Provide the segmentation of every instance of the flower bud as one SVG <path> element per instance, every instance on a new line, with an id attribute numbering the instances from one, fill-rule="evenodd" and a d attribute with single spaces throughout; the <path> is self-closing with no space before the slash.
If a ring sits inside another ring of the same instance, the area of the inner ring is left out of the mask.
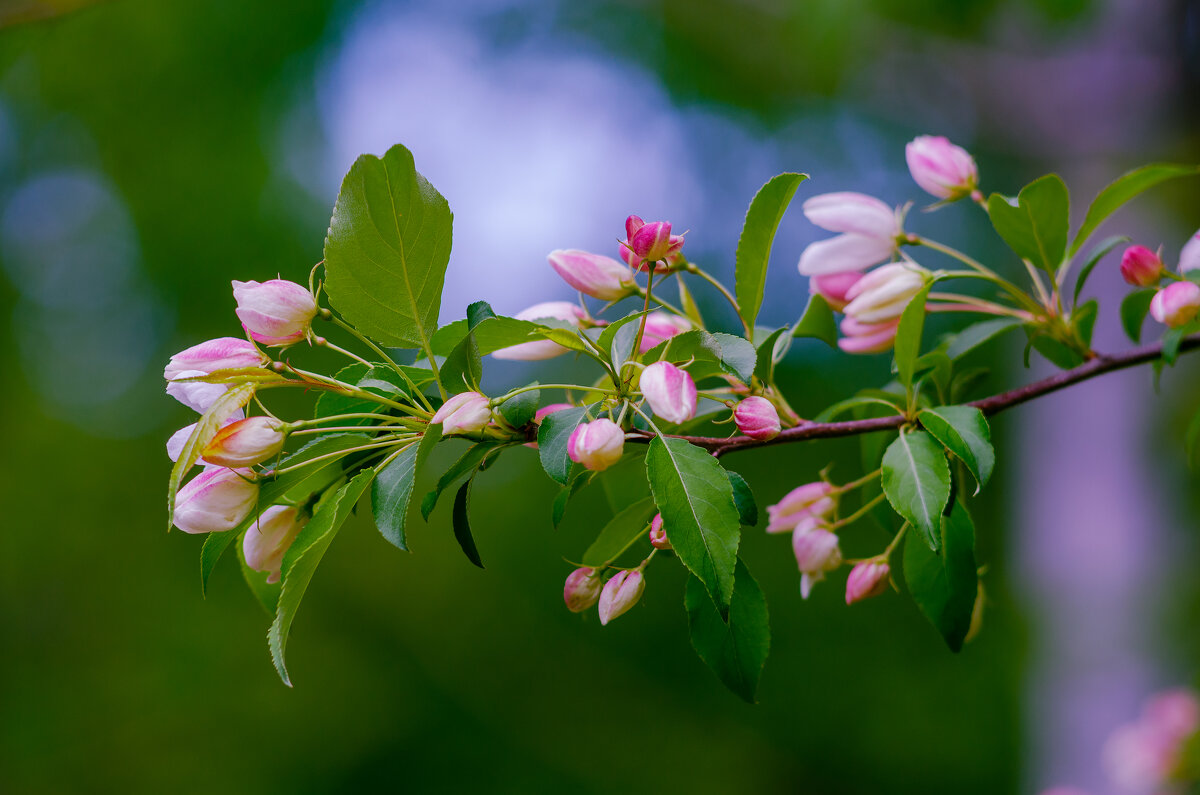
<path id="1" fill-rule="evenodd" d="M 170 461 L 177 461 L 185 444 L 197 427 L 197 423 L 193 423 L 178 430 L 167 440 L 166 448 Z M 242 409 L 238 409 L 222 421 L 223 426 L 243 419 L 244 415 Z M 214 463 L 205 461 L 202 456 L 197 462 L 203 465 L 208 465 Z"/>
<path id="2" fill-rule="evenodd" d="M 246 467 L 266 461 L 280 453 L 287 439 L 286 424 L 272 417 L 256 416 L 234 422 L 220 429 L 202 452 L 203 459 L 212 464 L 229 467 Z"/>
<path id="3" fill-rule="evenodd" d="M 769 522 L 766 531 L 770 533 L 788 532 L 797 528 L 798 523 L 807 518 L 823 520 L 831 516 L 836 506 L 833 496 L 833 486 L 823 481 L 818 481 L 799 486 L 784 496 L 780 502 L 767 508 Z"/>
<path id="4" fill-rule="evenodd" d="M 632 236 L 628 238 L 628 244 L 630 248 L 643 262 L 655 263 L 665 259 L 670 255 L 678 251 L 683 246 L 683 236 L 671 235 L 671 223 L 664 221 L 657 221 L 643 224 L 636 228 Z M 627 233 L 630 226 L 627 220 Z"/>
<path id="5" fill-rule="evenodd" d="M 553 301 L 536 304 L 514 315 L 515 319 L 532 321 L 555 320 L 564 322 L 578 328 L 585 315 L 583 308 L 573 302 Z M 542 339 L 503 348 L 493 352 L 492 356 L 497 359 L 507 360 L 534 361 L 549 359 L 568 352 L 567 348 L 549 339 Z"/>
<path id="6" fill-rule="evenodd" d="M 242 522 L 256 506 L 260 486 L 249 478 L 252 473 L 248 470 L 235 470 L 219 467 L 207 467 L 177 492 L 173 524 L 184 532 L 195 534 L 230 530 Z"/>
<path id="7" fill-rule="evenodd" d="M 564 600 L 568 609 L 572 612 L 581 612 L 595 605 L 599 599 L 603 581 L 594 568 L 582 567 L 572 572 L 565 581 L 564 590 Z"/>
<path id="8" fill-rule="evenodd" d="M 438 409 L 430 420 L 430 424 L 442 424 L 442 435 L 476 432 L 483 429 L 490 421 L 492 415 L 488 398 L 477 392 L 469 391 L 452 396 Z"/>
<path id="9" fill-rule="evenodd" d="M 1200 230 L 1183 246 L 1180 254 L 1179 265 L 1179 269 L 1180 273 L 1185 273 L 1191 270 L 1200 269 Z"/>
<path id="10" fill-rule="evenodd" d="M 611 420 L 602 418 L 578 426 L 572 433 L 568 441 L 568 453 L 571 460 L 582 465 L 589 470 L 598 471 L 606 469 L 619 461 L 622 455 L 625 434 L 617 424 Z"/>
<path id="11" fill-rule="evenodd" d="M 184 371 L 201 374 L 209 374 L 217 370 L 240 368 L 261 367 L 269 361 L 252 343 L 247 340 L 228 337 L 223 337 L 206 341 L 186 349 L 172 356 L 164 370 L 164 378 L 169 381 L 182 377 Z"/>
<path id="12" fill-rule="evenodd" d="M 247 530 L 243 540 L 243 552 L 247 566 L 257 571 L 268 573 L 267 583 L 279 582 L 284 554 L 309 519 L 298 507 L 279 505 L 267 508 Z"/>
<path id="13" fill-rule="evenodd" d="M 884 352 L 892 348 L 898 329 L 899 319 L 871 324 L 861 322 L 846 316 L 839 325 L 843 335 L 838 341 L 839 348 L 849 354 L 864 354 Z"/>
<path id="14" fill-rule="evenodd" d="M 855 564 L 848 577 L 846 587 L 846 604 L 849 605 L 862 600 L 879 595 L 886 591 L 889 580 L 890 568 L 887 562 L 881 559 L 872 559 Z"/>
<path id="15" fill-rule="evenodd" d="M 671 550 L 672 546 L 663 527 L 663 522 L 661 513 L 657 513 L 652 520 L 648 536 L 651 544 L 654 548 L 661 550 Z"/>
<path id="16" fill-rule="evenodd" d="M 228 385 L 186 381 L 182 379 L 204 376 L 208 374 L 198 370 L 185 370 L 175 374 L 176 380 L 168 381 L 166 388 L 166 393 L 200 414 L 205 414 L 215 401 L 228 390 Z"/>
<path id="17" fill-rule="evenodd" d="M 814 276 L 853 271 L 861 271 L 892 258 L 898 248 L 894 238 L 881 238 L 847 233 L 812 243 L 803 250 L 798 265 L 800 275 Z"/>
<path id="18" fill-rule="evenodd" d="M 655 414 L 670 423 L 679 424 L 691 419 L 695 416 L 697 405 L 697 390 L 692 377 L 684 370 L 671 363 L 660 361 L 649 365 L 642 372 L 639 383 L 639 389 L 646 398 Z"/>
<path id="19" fill-rule="evenodd" d="M 1150 314 L 1159 322 L 1173 328 L 1185 326 L 1195 318 L 1200 309 L 1200 286 L 1190 281 L 1172 282 L 1157 293 L 1153 298 L 1150 305 Z"/>
<path id="20" fill-rule="evenodd" d="M 906 147 L 906 161 L 914 181 L 923 189 L 940 199 L 955 200 L 970 194 L 978 186 L 978 171 L 975 161 L 966 150 L 953 144 L 944 136 L 917 136 Z"/>
<path id="21" fill-rule="evenodd" d="M 664 341 L 693 328 L 692 324 L 687 319 L 661 311 L 655 311 L 647 315 L 642 338 L 639 348 L 639 353 L 645 353 Z"/>
<path id="22" fill-rule="evenodd" d="M 925 285 L 930 275 L 924 268 L 908 264 L 891 263 L 871 271 L 846 291 L 849 302 L 844 308 L 846 316 L 865 324 L 873 324 L 898 319 L 911 300 Z"/>
<path id="23" fill-rule="evenodd" d="M 599 613 L 601 624 L 605 625 L 626 612 L 639 600 L 644 590 L 644 579 L 641 571 L 618 571 L 604 586 L 599 599 Z"/>
<path id="24" fill-rule="evenodd" d="M 832 309 L 836 311 L 842 311 L 848 302 L 846 295 L 847 291 L 864 276 L 859 271 L 845 271 L 811 277 L 809 284 L 810 293 L 822 296 Z"/>
<path id="25" fill-rule="evenodd" d="M 816 528 L 801 532 L 794 532 L 793 537 L 793 548 L 799 569 L 802 575 L 801 584 L 802 598 L 807 599 L 814 585 L 824 579 L 825 573 L 839 567 L 843 561 L 838 542 L 838 537 L 831 531 L 821 528 Z"/>
<path id="26" fill-rule="evenodd" d="M 236 314 L 251 337 L 255 340 L 266 345 L 281 346 L 293 344 L 305 338 L 318 309 L 313 295 L 303 286 L 287 280 L 275 279 L 261 283 L 254 281 L 243 282 L 233 281 L 233 292 L 237 305 Z"/>
<path id="27" fill-rule="evenodd" d="M 768 400 L 759 396 L 752 396 L 744 399 L 738 403 L 733 412 L 734 421 L 738 428 L 744 435 L 757 440 L 768 440 L 777 437 L 782 429 L 778 413 L 774 405 Z"/>
<path id="28" fill-rule="evenodd" d="M 837 192 L 814 196 L 804 202 L 802 209 L 808 220 L 817 226 L 832 232 L 848 233 L 891 240 L 899 234 L 899 228 L 896 212 L 891 206 L 872 196 L 851 192 Z"/>
<path id="29" fill-rule="evenodd" d="M 622 298 L 630 294 L 635 286 L 633 275 L 628 268 L 611 258 L 579 250 L 557 250 L 550 253 L 548 260 L 552 268 L 571 286 L 582 293 L 601 300 L 610 301 Z"/>
<path id="30" fill-rule="evenodd" d="M 1122 257 L 1120 264 L 1120 271 L 1125 282 L 1133 286 L 1144 287 L 1156 285 L 1159 281 L 1162 275 L 1164 267 L 1161 259 L 1157 254 L 1146 247 L 1139 245 L 1127 247 Z"/>

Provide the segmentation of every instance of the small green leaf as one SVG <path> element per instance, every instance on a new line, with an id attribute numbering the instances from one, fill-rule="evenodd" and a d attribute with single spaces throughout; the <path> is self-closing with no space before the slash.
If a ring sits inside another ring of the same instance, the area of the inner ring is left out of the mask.
<path id="1" fill-rule="evenodd" d="M 1056 339 L 1033 330 L 1031 334 L 1031 344 L 1041 355 L 1061 369 L 1071 369 L 1083 363 L 1084 359 L 1079 353 Z"/>
<path id="2" fill-rule="evenodd" d="M 1196 330 L 1193 324 L 1186 327 L 1174 328 L 1168 328 L 1163 334 L 1161 340 L 1162 350 L 1161 361 L 1167 365 L 1173 367 L 1177 359 L 1182 341 L 1189 334 Z"/>
<path id="3" fill-rule="evenodd" d="M 1087 280 L 1093 270 L 1100 260 L 1119 244 L 1131 241 L 1128 236 L 1112 236 L 1104 240 L 1094 248 L 1085 264 L 1079 272 L 1073 294 L 1072 305 L 1078 304 L 1079 298 Z"/>
<path id="4" fill-rule="evenodd" d="M 582 561 L 585 566 L 600 567 L 613 562 L 626 549 L 647 531 L 650 522 L 657 510 L 652 499 L 646 498 L 636 502 L 615 515 L 605 526 L 583 555 Z"/>
<path id="5" fill-rule="evenodd" d="M 727 471 L 733 490 L 733 497 L 739 516 L 739 521 L 743 526 L 752 527 L 758 524 L 758 509 L 753 493 L 748 484 L 738 472 Z"/>
<path id="6" fill-rule="evenodd" d="M 446 357 L 440 368 L 442 382 L 449 393 L 454 394 L 466 391 L 477 390 L 482 373 L 481 352 L 474 331 L 483 321 L 496 318 L 495 313 L 487 302 L 480 301 L 471 304 L 467 311 L 467 333 L 464 337 Z"/>
<path id="7" fill-rule="evenodd" d="M 995 461 L 994 450 L 990 440 L 990 430 L 981 410 L 968 406 L 940 406 L 921 411 L 918 417 L 923 427 L 964 463 L 981 488 L 986 484 L 992 473 Z"/>
<path id="8" fill-rule="evenodd" d="M 1141 338 L 1141 332 L 1152 301 L 1157 291 L 1152 288 L 1145 288 L 1131 292 L 1125 296 L 1120 305 L 1120 315 L 1123 329 L 1129 338 L 1135 343 L 1139 343 Z"/>
<path id="9" fill-rule="evenodd" d="M 687 287 L 682 272 L 676 276 L 680 297 L 680 306 L 688 320 L 697 328 L 704 329 L 704 322 L 700 311 L 691 292 Z"/>
<path id="10" fill-rule="evenodd" d="M 571 465 L 567 447 L 570 436 L 576 428 L 585 419 L 587 407 L 576 407 L 558 411 L 547 415 L 543 418 L 538 430 L 538 448 L 539 458 L 543 468 L 550 477 L 562 485 L 566 485 Z"/>
<path id="11" fill-rule="evenodd" d="M 208 581 L 217 563 L 231 543 L 237 539 L 238 534 L 234 529 L 222 532 L 214 532 L 208 533 L 201 550 L 201 575 L 202 595 L 206 595 Z"/>
<path id="12" fill-rule="evenodd" d="M 1070 318 L 1071 326 L 1084 345 L 1090 347 L 1095 324 L 1099 308 L 1098 300 L 1092 299 L 1081 306 L 1077 306 L 1072 310 Z"/>
<path id="13" fill-rule="evenodd" d="M 230 387 L 226 392 L 219 396 L 197 422 L 194 430 L 184 444 L 179 456 L 172 469 L 169 480 L 168 497 L 168 531 L 172 526 L 177 493 L 182 483 L 183 479 L 199 459 L 203 450 L 212 440 L 226 419 L 230 418 L 234 412 L 245 406 L 254 395 L 256 387 L 252 384 L 241 384 Z"/>
<path id="14" fill-rule="evenodd" d="M 388 366 L 372 366 L 356 363 L 339 370 L 335 376 L 337 380 L 389 398 L 399 395 L 408 397 L 409 389 L 401 377 Z M 377 402 L 350 395 L 330 391 L 321 393 L 317 398 L 314 410 L 314 418 L 330 417 L 350 413 L 377 413 L 382 415 L 388 411 L 388 407 Z M 374 420 L 366 418 L 353 418 L 338 421 L 338 425 L 372 425 Z M 421 371 L 429 374 L 426 383 L 432 381 L 432 371 Z"/>
<path id="15" fill-rule="evenodd" d="M 1179 177 L 1196 175 L 1200 174 L 1200 166 L 1162 163 L 1145 166 L 1125 174 L 1103 189 L 1089 207 L 1084 221 L 1071 246 L 1070 252 L 1073 256 L 1088 238 L 1105 219 L 1121 206 L 1144 191 L 1164 181 Z"/>
<path id="16" fill-rule="evenodd" d="M 455 537 L 466 557 L 476 566 L 482 569 L 484 568 L 470 526 L 468 514 L 470 491 L 474 480 L 473 476 L 460 487 L 455 497 L 452 514 L 452 524 Z"/>
<path id="17" fill-rule="evenodd" d="M 540 390 L 535 389 L 519 393 L 500 404 L 496 408 L 505 421 L 514 428 L 519 429 L 524 427 L 533 421 L 540 402 Z M 536 381 L 525 386 L 537 386 Z"/>
<path id="18" fill-rule="evenodd" d="M 837 324 L 833 311 L 826 300 L 821 295 L 813 294 L 810 298 L 803 314 L 794 327 L 792 333 L 793 338 L 814 338 L 824 342 L 833 348 L 837 348 L 838 330 Z"/>
<path id="19" fill-rule="evenodd" d="M 405 449 L 385 467 L 380 470 L 372 486 L 371 503 L 376 526 L 385 539 L 401 550 L 408 551 L 406 540 L 406 527 L 408 511 L 416 478 L 431 450 L 441 438 L 441 425 L 429 425 L 422 438 Z"/>
<path id="20" fill-rule="evenodd" d="M 789 342 L 790 338 L 783 335 L 788 331 L 787 326 L 771 331 L 761 342 L 757 342 L 756 361 L 754 376 L 764 383 L 770 383 L 773 377 L 775 362 L 784 355 L 778 352 L 781 347 Z"/>
<path id="21" fill-rule="evenodd" d="M 747 383 L 752 378 L 757 362 L 757 354 L 752 344 L 744 338 L 722 333 L 711 333 L 697 328 L 669 338 L 645 353 L 641 360 L 647 364 L 657 361 L 667 361 L 675 363 L 691 362 L 687 368 L 695 380 L 716 376 L 731 375 Z"/>
<path id="22" fill-rule="evenodd" d="M 589 480 L 586 476 L 588 471 L 579 466 L 578 471 L 572 475 L 569 484 L 562 487 L 556 496 L 552 505 L 552 524 L 557 529 L 563 519 L 570 500 Z"/>
<path id="23" fill-rule="evenodd" d="M 618 368 L 630 358 L 640 321 L 645 312 L 638 311 L 608 325 L 601 333 L 597 343 L 600 350 L 607 352 L 614 367 Z"/>
<path id="24" fill-rule="evenodd" d="M 925 305 L 930 287 L 927 285 L 916 294 L 905 308 L 900 318 L 894 345 L 895 362 L 900 383 L 906 387 L 911 387 L 919 355 L 925 319 Z"/>
<path id="25" fill-rule="evenodd" d="M 1069 231 L 1069 193 L 1065 184 L 1055 173 L 1037 179 L 1023 188 L 1014 202 L 999 194 L 991 194 L 987 203 L 988 213 L 995 229 L 1018 256 L 1053 274 L 1064 259 Z"/>
<path id="26" fill-rule="evenodd" d="M 426 494 L 422 501 L 421 508 L 422 518 L 427 521 L 435 508 L 441 494 L 448 488 L 462 478 L 472 474 L 477 470 L 489 453 L 497 448 L 496 443 L 484 442 L 473 444 L 439 479 L 435 488 Z"/>
<path id="27" fill-rule="evenodd" d="M 808 177 L 804 174 L 784 173 L 774 177 L 761 187 L 750 203 L 737 247 L 736 260 L 735 293 L 742 317 L 747 327 L 753 329 L 762 302 L 771 248 L 780 221 L 799 185 Z"/>
<path id="28" fill-rule="evenodd" d="M 940 552 L 933 551 L 928 544 L 909 536 L 905 543 L 903 567 L 908 590 L 922 612 L 942 635 L 951 651 L 959 652 L 969 630 L 978 587 L 974 548 L 974 526 L 962 500 L 957 500 L 948 517 L 939 517 Z"/>
<path id="29" fill-rule="evenodd" d="M 964 329 L 950 340 L 947 350 L 947 354 L 951 359 L 956 361 L 980 346 L 1022 325 L 1022 321 L 1015 318 L 997 318 L 973 324 Z"/>
<path id="30" fill-rule="evenodd" d="M 561 322 L 556 320 L 543 323 L 502 316 L 496 316 L 482 319 L 471 331 L 481 355 L 489 354 L 499 349 L 523 343 L 543 339 L 538 331 Z M 451 323 L 437 330 L 431 338 L 431 347 L 435 355 L 448 356 L 466 338 L 469 328 L 468 320 L 462 319 Z"/>
<path id="31" fill-rule="evenodd" d="M 770 636 L 768 608 L 763 592 L 740 558 L 736 564 L 735 583 L 727 621 L 718 612 L 700 580 L 694 576 L 689 576 L 684 599 L 692 645 L 705 663 L 731 691 L 749 703 L 754 703 L 759 678 L 769 652 Z"/>
<path id="32" fill-rule="evenodd" d="M 894 509 L 918 531 L 930 548 L 936 550 L 939 544 L 938 531 L 938 520 L 950 496 L 950 472 L 940 444 L 925 431 L 901 432 L 888 448 L 883 455 L 881 481 L 884 492 Z"/>

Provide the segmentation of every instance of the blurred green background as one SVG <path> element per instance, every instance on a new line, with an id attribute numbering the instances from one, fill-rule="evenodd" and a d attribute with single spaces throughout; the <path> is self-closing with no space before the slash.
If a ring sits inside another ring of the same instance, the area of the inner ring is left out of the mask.
<path id="1" fill-rule="evenodd" d="M 295 690 L 279 684 L 264 646 L 268 621 L 231 564 L 219 567 L 206 600 L 200 594 L 197 557 L 202 539 L 162 531 L 166 436 L 191 419 L 163 394 L 159 368 L 171 353 L 208 337 L 236 334 L 230 278 L 303 278 L 319 255 L 349 137 L 323 117 L 340 53 L 370 19 L 420 19 L 421 4 L 106 1 L 57 16 L 74 4 L 0 1 L 0 320 L 0 506 L 0 790 L 17 793 L 98 792 L 512 792 L 1015 793 L 1044 784 L 1029 752 L 1027 671 L 1039 604 L 1012 590 L 1011 532 L 1019 473 L 1010 417 L 994 423 L 1003 467 L 976 511 L 990 597 L 986 632 L 954 657 L 911 605 L 893 595 L 847 610 L 836 583 L 802 604 L 788 541 L 749 530 L 742 550 L 769 596 L 774 639 L 756 707 L 728 694 L 689 649 L 678 567 L 654 566 L 642 605 L 607 628 L 563 610 L 560 583 L 599 525 L 601 497 L 584 493 L 557 532 L 548 521 L 554 486 L 520 450 L 481 478 L 472 510 L 486 573 L 467 564 L 451 536 L 447 506 L 410 533 L 414 555 L 397 552 L 359 515 L 342 532 L 309 590 L 289 647 Z M 655 85 L 655 101 L 695 138 L 686 165 L 712 197 L 685 197 L 712 226 L 677 219 L 706 263 L 729 275 L 741 209 L 773 170 L 801 169 L 823 177 L 811 191 L 878 188 L 889 201 L 921 197 L 903 185 L 902 144 L 917 133 L 946 131 L 978 154 L 988 188 L 1011 191 L 1046 167 L 1064 167 L 1091 191 L 1139 159 L 1197 160 L 1196 5 L 1145 2 L 1154 25 L 1112 28 L 1136 4 L 1062 0 L 549 2 L 470 3 L 435 14 L 440 26 L 459 24 L 494 59 L 541 48 L 618 66 L 616 81 Z M 729 459 L 766 505 L 834 460 L 836 478 L 858 476 L 856 441 L 785 447 Z M 887 375 L 884 356 L 846 363 L 813 345 L 795 347 L 785 379 L 805 415 Z M 771 311 L 782 323 L 804 305 L 793 264 L 802 244 L 818 236 L 794 208 L 777 245 Z M 1195 185 L 1164 188 L 1147 207 L 1148 225 L 1175 251 L 1197 221 Z M 451 260 L 451 291 L 516 264 L 503 253 Z M 381 115 L 405 83 L 425 80 L 419 65 L 371 77 Z M 603 216 L 570 219 L 606 247 L 630 208 L 612 207 Z M 535 251 L 578 245 L 547 216 L 524 243 Z M 954 242 L 988 231 L 980 217 L 927 220 Z M 455 243 L 477 252 L 491 245 L 460 208 Z M 439 109 L 405 97 L 403 129 L 420 130 Z M 544 265 L 533 259 L 524 304 L 551 297 Z M 1148 446 L 1171 443 L 1186 416 L 1158 422 Z M 486 123 L 457 128 L 463 152 L 490 136 Z M 551 135 L 583 136 L 587 118 L 569 117 Z M 414 146 L 418 168 L 457 156 Z M 455 209 L 474 200 L 429 174 Z M 479 54 L 447 46 L 438 57 L 478 65 Z M 1188 656 L 1165 641 L 1160 653 L 1186 667 Z M 867 552 L 880 542 L 865 533 L 849 542 Z M 500 369 L 495 384 L 529 374 Z M 551 166 L 574 180 L 571 160 Z M 462 315 L 447 302 L 443 320 Z"/>

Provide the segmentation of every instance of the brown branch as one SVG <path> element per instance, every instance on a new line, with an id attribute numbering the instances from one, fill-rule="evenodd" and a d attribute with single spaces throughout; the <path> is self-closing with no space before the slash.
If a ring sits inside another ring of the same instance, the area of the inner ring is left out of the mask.
<path id="1" fill-rule="evenodd" d="M 978 408 L 987 416 L 1103 374 L 1143 364 L 1160 358 L 1162 346 L 1160 342 L 1139 347 L 1120 354 L 1110 355 L 1100 354 L 1079 367 L 1058 373 L 1033 383 L 966 404 Z M 725 437 L 674 436 L 710 451 L 717 456 L 737 451 L 773 445 L 817 439 L 842 437 L 898 428 L 908 421 L 906 417 L 898 415 L 860 420 L 822 423 L 805 421 L 797 426 L 783 430 L 778 436 L 770 440 L 755 440 L 745 436 Z M 1179 348 L 1180 353 L 1200 348 L 1200 333 L 1183 339 Z"/>

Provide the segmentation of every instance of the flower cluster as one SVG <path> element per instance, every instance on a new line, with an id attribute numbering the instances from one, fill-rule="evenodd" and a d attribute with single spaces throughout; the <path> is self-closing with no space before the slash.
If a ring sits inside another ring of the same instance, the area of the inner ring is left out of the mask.
<path id="1" fill-rule="evenodd" d="M 1124 280 L 1133 287 L 1154 289 L 1148 310 L 1155 320 L 1173 329 L 1186 327 L 1195 320 L 1200 310 L 1200 285 L 1190 279 L 1200 277 L 1200 230 L 1181 249 L 1178 264 L 1178 271 L 1173 271 L 1166 266 L 1162 258 L 1162 247 L 1156 252 L 1142 245 L 1132 245 L 1124 251 L 1120 264 L 1120 271 Z M 1169 281 L 1165 286 L 1159 287 L 1163 280 Z"/>

